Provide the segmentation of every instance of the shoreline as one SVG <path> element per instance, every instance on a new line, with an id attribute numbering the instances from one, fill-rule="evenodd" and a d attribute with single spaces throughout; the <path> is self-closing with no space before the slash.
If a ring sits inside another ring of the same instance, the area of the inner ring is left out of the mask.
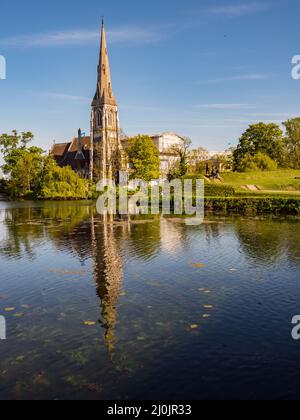
<path id="1" fill-rule="evenodd" d="M 260 197 L 256 196 L 252 197 L 205 197 L 205 210 L 214 211 L 224 211 L 230 213 L 238 213 L 242 215 L 264 214 L 295 216 L 300 216 L 300 197 L 274 196 L 266 196 Z"/>
<path id="2" fill-rule="evenodd" d="M 247 215 L 258 215 L 291 216 L 300 216 L 300 196 L 283 196 L 279 195 L 257 196 L 242 196 L 222 197 L 218 196 L 214 197 L 205 197 L 204 202 L 205 212 L 221 212 L 229 214 L 238 214 L 242 216 Z M 3 198 L 0 195 L 0 203 L 10 204 L 17 203 L 20 205 L 25 205 L 29 203 L 35 206 L 41 205 L 48 203 L 52 205 L 65 203 L 66 204 L 81 205 L 84 203 L 91 206 L 97 200 L 93 199 L 72 199 L 70 198 L 65 200 L 61 199 L 55 200 L 27 200 Z"/>

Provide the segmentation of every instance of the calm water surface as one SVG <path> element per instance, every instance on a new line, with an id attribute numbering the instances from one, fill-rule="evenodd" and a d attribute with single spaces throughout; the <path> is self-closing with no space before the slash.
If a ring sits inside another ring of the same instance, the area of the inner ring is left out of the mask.
<path id="1" fill-rule="evenodd" d="M 159 219 L 143 221 L 102 221 L 90 203 L 65 203 L 25 204 L 0 203 L 0 315 L 6 316 L 8 339 L 0 342 L 0 398 L 95 399 L 121 399 L 300 398 L 300 343 L 291 339 L 291 318 L 300 311 L 300 222 L 296 220 L 277 220 L 234 217 L 207 217 L 205 225 L 197 227 L 187 226 L 179 219 Z"/>

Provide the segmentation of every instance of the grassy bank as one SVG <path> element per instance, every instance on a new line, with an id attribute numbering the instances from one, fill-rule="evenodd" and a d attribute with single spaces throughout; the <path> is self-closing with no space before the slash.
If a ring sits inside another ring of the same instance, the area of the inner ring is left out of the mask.
<path id="1" fill-rule="evenodd" d="M 295 179 L 300 176 L 300 171 L 292 170 L 278 170 L 276 171 L 242 173 L 226 173 L 222 174 L 222 182 L 218 181 L 207 182 L 205 186 L 205 206 L 207 210 L 227 212 L 234 212 L 242 214 L 270 214 L 293 215 L 300 215 L 300 179 Z M 256 186 L 257 189 L 247 190 L 246 186 Z"/>
<path id="2" fill-rule="evenodd" d="M 253 185 L 258 186 L 260 190 L 264 191 L 275 192 L 300 192 L 300 180 L 294 179 L 300 176 L 300 170 L 277 170 L 275 171 L 256 172 L 242 173 L 234 173 L 236 172 L 226 173 L 222 174 L 223 183 L 234 188 L 238 192 L 244 191 L 243 186 L 249 185 Z"/>

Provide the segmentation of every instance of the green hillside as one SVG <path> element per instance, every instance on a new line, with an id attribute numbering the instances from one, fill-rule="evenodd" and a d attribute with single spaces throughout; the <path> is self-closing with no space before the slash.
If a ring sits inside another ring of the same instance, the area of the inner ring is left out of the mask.
<path id="1" fill-rule="evenodd" d="M 234 188 L 238 192 L 246 191 L 245 186 L 256 186 L 263 192 L 269 191 L 272 192 L 290 192 L 291 194 L 297 192 L 300 194 L 300 170 L 279 170 L 275 171 L 238 173 L 230 172 L 232 173 L 223 173 L 222 176 L 223 183 Z"/>

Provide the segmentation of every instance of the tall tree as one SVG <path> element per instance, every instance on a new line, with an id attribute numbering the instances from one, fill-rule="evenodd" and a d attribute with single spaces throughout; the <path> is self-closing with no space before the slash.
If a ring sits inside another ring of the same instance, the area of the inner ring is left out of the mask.
<path id="1" fill-rule="evenodd" d="M 238 146 L 234 152 L 234 169 L 239 170 L 241 163 L 245 158 L 254 156 L 260 152 L 268 156 L 273 160 L 280 164 L 282 163 L 282 160 L 284 148 L 283 132 L 278 125 L 273 123 L 267 124 L 261 122 L 250 126 L 240 138 Z"/>
<path id="2" fill-rule="evenodd" d="M 178 157 L 178 160 L 174 162 L 174 163 L 170 169 L 168 176 L 169 180 L 180 178 L 186 175 L 188 171 L 189 167 L 190 157 L 190 152 L 189 150 L 193 141 L 190 138 L 186 137 L 183 138 L 183 143 L 181 144 L 176 145 L 172 146 L 170 151 L 176 156 Z"/>
<path id="3" fill-rule="evenodd" d="M 8 186 L 11 194 L 15 196 L 25 196 L 36 191 L 39 183 L 40 176 L 44 163 L 43 150 L 34 146 L 29 147 L 29 143 L 33 140 L 34 136 L 31 132 L 23 132 L 20 134 L 14 129 L 11 134 L 4 134 L 0 135 L 0 150 L 3 155 L 4 160 L 4 164 L 2 167 L 4 173 L 9 176 Z"/>
<path id="4" fill-rule="evenodd" d="M 189 154 L 189 160 L 190 166 L 194 173 L 198 172 L 202 172 L 204 163 L 206 161 L 208 161 L 210 156 L 208 151 L 204 148 L 200 147 L 199 148 L 191 150 Z"/>
<path id="5" fill-rule="evenodd" d="M 300 169 L 300 118 L 295 118 L 287 121 L 283 123 L 286 129 L 285 145 L 286 153 L 286 164 L 290 167 L 296 169 Z"/>
<path id="6" fill-rule="evenodd" d="M 11 194 L 15 196 L 19 196 L 23 197 L 29 194 L 37 192 L 42 171 L 44 160 L 40 153 L 33 153 L 27 150 L 24 150 L 19 153 L 19 158 L 16 162 L 10 173 L 10 179 L 8 184 Z"/>
<path id="7" fill-rule="evenodd" d="M 137 178 L 142 179 L 146 181 L 150 181 L 159 178 L 160 162 L 159 156 L 159 152 L 157 148 L 150 137 L 146 135 L 139 135 L 139 136 L 129 139 L 128 140 L 129 147 L 127 151 L 130 164 L 132 168 L 132 173 L 131 178 Z"/>

